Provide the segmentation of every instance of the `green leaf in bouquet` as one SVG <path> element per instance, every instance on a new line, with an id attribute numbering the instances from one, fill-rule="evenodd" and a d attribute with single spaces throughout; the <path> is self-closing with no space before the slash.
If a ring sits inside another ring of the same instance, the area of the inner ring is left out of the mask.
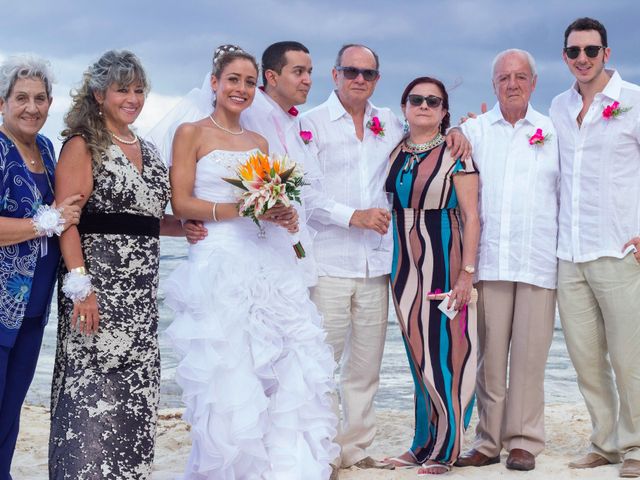
<path id="1" fill-rule="evenodd" d="M 223 180 L 231 184 L 232 185 L 237 187 L 243 190 L 248 191 L 246 187 L 240 179 L 226 178 L 222 177 Z"/>

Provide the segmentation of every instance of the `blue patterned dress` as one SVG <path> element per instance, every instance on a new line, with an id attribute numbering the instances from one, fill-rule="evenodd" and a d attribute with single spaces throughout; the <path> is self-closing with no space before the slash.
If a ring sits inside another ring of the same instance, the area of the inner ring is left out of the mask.
<path id="1" fill-rule="evenodd" d="M 37 238 L 16 244 L 0 247 L 0 346 L 10 347 L 14 344 L 24 317 L 32 289 L 33 278 L 40 251 L 41 241 L 57 241 L 57 239 L 45 239 Z M 28 169 L 14 144 L 4 133 L 0 132 L 0 216 L 14 218 L 31 218 L 42 204 L 42 197 L 32 173 Z M 36 141 L 50 179 L 53 185 L 55 165 L 55 156 L 53 146 L 49 139 L 41 135 L 37 135 Z M 49 295 L 53 289 L 55 278 L 52 278 L 46 289 Z"/>

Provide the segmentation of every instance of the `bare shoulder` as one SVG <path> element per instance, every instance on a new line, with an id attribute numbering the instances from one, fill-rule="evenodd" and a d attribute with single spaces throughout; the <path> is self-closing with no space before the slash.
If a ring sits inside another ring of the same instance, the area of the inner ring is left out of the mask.
<path id="1" fill-rule="evenodd" d="M 201 125 L 199 125 L 199 122 L 188 122 L 180 124 L 175 132 L 174 139 L 180 138 L 186 140 L 192 140 L 198 137 L 202 129 Z"/>
<path id="2" fill-rule="evenodd" d="M 264 137 L 256 132 L 250 131 L 246 132 L 251 136 L 251 139 L 252 143 L 256 144 L 260 150 L 264 153 L 268 153 L 269 151 L 269 147 L 268 142 L 265 137 Z"/>
<path id="3" fill-rule="evenodd" d="M 73 164 L 83 163 L 91 159 L 91 153 L 84 137 L 80 135 L 76 135 L 64 142 L 60 155 L 58 163 Z"/>

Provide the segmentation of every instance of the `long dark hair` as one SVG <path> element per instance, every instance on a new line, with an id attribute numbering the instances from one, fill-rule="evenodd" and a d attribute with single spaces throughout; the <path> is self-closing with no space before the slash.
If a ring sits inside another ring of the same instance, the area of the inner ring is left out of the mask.
<path id="1" fill-rule="evenodd" d="M 404 90 L 401 97 L 401 106 L 405 107 L 406 105 L 408 96 L 412 89 L 417 85 L 429 83 L 437 86 L 441 93 L 443 101 L 442 106 L 447 112 L 443 118 L 440 127 L 441 134 L 446 134 L 446 130 L 449 128 L 450 124 L 449 99 L 447 91 L 443 83 L 439 80 L 431 77 L 424 76 L 416 78 L 409 83 Z"/>

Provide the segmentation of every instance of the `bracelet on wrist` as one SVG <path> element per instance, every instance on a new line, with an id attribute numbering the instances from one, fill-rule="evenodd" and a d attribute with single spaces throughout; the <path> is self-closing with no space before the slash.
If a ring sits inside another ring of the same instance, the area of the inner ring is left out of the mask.
<path id="1" fill-rule="evenodd" d="M 57 209 L 47 205 L 40 205 L 31 221 L 35 232 L 37 236 L 43 236 L 52 237 L 54 234 L 59 236 L 63 232 L 65 221 L 61 213 L 61 209 Z"/>
<path id="2" fill-rule="evenodd" d="M 64 275 L 63 280 L 62 291 L 64 295 L 75 303 L 80 301 L 84 301 L 91 293 L 93 291 L 91 282 L 92 277 L 86 273 L 86 269 L 85 266 L 74 268 Z"/>
<path id="3" fill-rule="evenodd" d="M 212 211 L 212 218 L 214 222 L 218 222 L 218 219 L 216 214 L 217 202 L 213 202 Z"/>

